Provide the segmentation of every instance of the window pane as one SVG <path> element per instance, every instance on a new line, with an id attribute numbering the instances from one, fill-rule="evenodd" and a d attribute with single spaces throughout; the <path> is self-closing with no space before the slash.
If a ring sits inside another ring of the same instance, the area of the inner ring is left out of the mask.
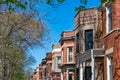
<path id="1" fill-rule="evenodd" d="M 76 53 L 79 53 L 79 51 L 80 45 L 79 47 L 80 43 L 79 45 L 80 40 L 79 33 L 77 33 L 76 36 Z"/>
<path id="2" fill-rule="evenodd" d="M 69 80 L 72 80 L 72 74 L 69 74 Z"/>
<path id="3" fill-rule="evenodd" d="M 61 57 L 59 55 L 57 58 L 57 68 L 60 68 L 61 64 Z"/>
<path id="4" fill-rule="evenodd" d="M 72 47 L 68 47 L 68 62 L 72 62 Z"/>
<path id="5" fill-rule="evenodd" d="M 85 69 L 85 80 L 91 80 L 91 66 L 86 66 Z"/>
<path id="6" fill-rule="evenodd" d="M 50 73 L 52 70 L 52 63 L 50 63 Z"/>
<path id="7" fill-rule="evenodd" d="M 110 32 L 112 29 L 112 6 L 110 4 L 109 8 L 108 19 L 108 27 L 110 28 L 108 28 Z"/>
<path id="8" fill-rule="evenodd" d="M 110 3 L 108 6 L 107 4 L 106 11 L 106 22 L 107 20 L 106 24 L 107 24 L 106 28 L 107 32 L 106 30 L 107 33 L 111 31 L 112 29 L 112 5 Z"/>
<path id="9" fill-rule="evenodd" d="M 93 30 L 86 30 L 85 33 L 85 50 L 88 50 L 93 48 Z"/>
<path id="10" fill-rule="evenodd" d="M 76 71 L 77 75 L 76 73 L 77 80 L 79 80 L 79 68 L 77 68 Z"/>

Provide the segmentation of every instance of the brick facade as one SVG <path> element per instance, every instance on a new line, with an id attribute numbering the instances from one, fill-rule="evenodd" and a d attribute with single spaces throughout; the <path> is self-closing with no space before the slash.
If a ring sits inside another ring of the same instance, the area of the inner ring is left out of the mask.
<path id="1" fill-rule="evenodd" d="M 49 80 L 53 77 L 51 76 L 52 70 L 52 52 L 50 52 L 46 54 L 46 76 L 48 80 Z"/>
<path id="2" fill-rule="evenodd" d="M 112 74 L 114 80 L 119 80 L 120 78 L 120 72 L 119 74 L 120 69 L 119 69 L 120 67 L 119 62 L 120 64 L 119 60 L 120 62 L 120 56 L 119 58 L 120 54 L 120 49 L 119 51 L 120 47 L 120 43 L 119 45 L 120 41 L 119 43 L 120 39 L 119 37 L 120 31 L 119 33 L 120 28 L 119 30 L 120 26 L 119 27 L 120 23 L 120 1 L 118 0 L 116 0 L 112 3 L 107 3 L 103 6 L 102 10 L 103 8 L 103 34 L 104 34 L 103 38 L 105 47 L 105 52 L 104 63 L 105 61 L 104 66 L 104 80 L 107 80 L 111 78 L 111 76 L 110 78 L 108 71 L 109 73 L 108 67 L 107 67 L 109 63 L 108 61 L 108 57 L 109 59 L 111 56 L 112 60 L 111 63 L 113 68 L 112 72 L 113 76 Z M 107 22 L 106 17 L 106 5 L 108 5 L 111 4 L 112 6 L 112 30 L 108 33 L 106 33 L 106 26 L 107 28 L 106 24 L 106 20 Z"/>
<path id="3" fill-rule="evenodd" d="M 75 34 L 74 36 L 74 31 L 64 31 L 61 35 L 60 44 L 61 42 L 62 57 L 61 55 L 62 59 L 61 70 L 62 70 L 61 75 L 61 80 L 75 80 L 75 67 L 74 69 L 75 65 L 75 54 L 74 51 L 75 53 L 74 48 L 75 43 L 74 40 L 75 36 L 74 38 Z M 70 47 L 72 52 L 71 53 L 71 57 L 70 57 L 69 53 L 69 49 Z M 69 62 L 69 58 L 71 58 L 71 59 Z"/>
<path id="4" fill-rule="evenodd" d="M 52 71 L 51 76 L 52 74 L 52 80 L 61 80 L 61 75 L 60 77 L 61 70 L 58 64 L 59 61 L 60 61 L 60 65 L 61 64 L 61 48 L 60 44 L 54 44 L 52 47 Z M 59 59 L 58 61 L 58 56 L 60 59 L 60 60 Z"/>

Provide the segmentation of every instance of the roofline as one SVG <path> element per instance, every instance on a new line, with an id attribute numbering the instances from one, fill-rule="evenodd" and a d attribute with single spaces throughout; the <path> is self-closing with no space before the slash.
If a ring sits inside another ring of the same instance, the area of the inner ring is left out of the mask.
<path id="1" fill-rule="evenodd" d="M 53 44 L 52 47 L 53 49 L 53 46 L 57 45 L 61 45 L 59 43 L 57 44 Z"/>
<path id="2" fill-rule="evenodd" d="M 67 30 L 69 31 L 65 30 L 67 31 L 62 31 L 61 36 L 62 36 L 64 32 L 73 32 L 75 30 Z"/>
<path id="3" fill-rule="evenodd" d="M 98 7 L 93 7 L 91 8 L 87 8 L 83 10 L 79 10 L 75 15 L 74 18 L 82 11 L 91 10 L 93 9 L 98 10 Z"/>
<path id="4" fill-rule="evenodd" d="M 75 36 L 70 36 L 68 37 L 63 37 L 58 41 L 61 42 L 62 41 L 75 39 Z"/>

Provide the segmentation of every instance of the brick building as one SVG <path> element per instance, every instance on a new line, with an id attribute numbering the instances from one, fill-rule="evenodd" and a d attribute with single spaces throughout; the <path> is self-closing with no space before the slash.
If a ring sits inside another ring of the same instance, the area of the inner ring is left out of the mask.
<path id="1" fill-rule="evenodd" d="M 64 31 L 61 35 L 60 44 L 52 46 L 52 59 L 46 58 L 44 61 L 44 58 L 41 64 L 41 68 L 37 69 L 36 70 L 33 76 L 33 80 L 37 80 L 38 72 L 42 75 L 39 75 L 39 80 L 43 80 L 47 79 L 51 77 L 52 80 L 120 80 L 120 0 L 115 0 L 115 2 L 110 2 L 110 0 L 106 0 L 109 2 L 104 3 L 101 8 L 91 8 L 83 10 L 79 12 L 75 15 L 75 26 L 74 31 Z M 52 66 L 52 71 L 50 75 L 50 72 L 46 70 L 50 70 L 51 64 Z M 48 56 L 48 55 L 49 54 L 45 55 Z M 53 61 L 48 61 L 51 60 Z M 49 69 L 48 67 L 49 65 Z"/>
<path id="2" fill-rule="evenodd" d="M 32 80 L 42 80 L 42 75 L 39 74 L 42 74 L 42 68 L 41 67 L 43 66 L 39 65 L 39 67 L 37 67 L 32 77 Z"/>
<path id="3" fill-rule="evenodd" d="M 39 64 L 39 79 L 37 80 L 42 80 L 42 64 Z"/>
<path id="4" fill-rule="evenodd" d="M 61 75 L 60 77 L 61 69 L 60 70 L 61 62 L 61 48 L 60 44 L 54 44 L 52 47 L 52 75 L 51 73 L 52 77 L 52 80 L 61 80 Z"/>
<path id="5" fill-rule="evenodd" d="M 102 23 L 103 29 L 103 37 L 105 49 L 104 65 L 104 80 L 120 80 L 120 0 L 115 0 L 113 3 L 109 1 L 104 4 L 103 4 L 102 8 L 103 16 L 102 14 L 103 19 L 102 19 L 103 21 L 103 25 Z"/>
<path id="6" fill-rule="evenodd" d="M 51 80 L 52 78 L 51 74 L 52 70 L 52 52 L 50 52 L 46 54 L 46 76 L 47 80 Z"/>
<path id="7" fill-rule="evenodd" d="M 43 59 L 42 60 L 41 64 L 39 64 L 39 66 L 35 71 L 32 78 L 34 79 L 32 80 L 51 80 L 52 78 L 51 74 L 52 70 L 52 52 L 48 52 L 47 54 L 46 52 L 46 57 Z"/>
<path id="8" fill-rule="evenodd" d="M 74 31 L 64 31 L 61 35 L 60 43 L 61 45 L 62 54 L 61 59 L 62 60 L 61 67 L 61 71 L 62 69 L 61 74 L 61 80 L 75 80 L 75 59 L 74 46 L 74 42 L 75 36 L 74 35 Z"/>
<path id="9" fill-rule="evenodd" d="M 103 68 L 104 66 L 103 67 L 104 53 L 104 49 L 101 47 L 103 46 L 101 38 L 102 38 L 102 35 L 101 30 L 102 32 L 101 23 L 102 21 L 101 16 L 101 12 L 96 8 L 88 8 L 90 9 L 86 9 L 79 12 L 75 15 L 75 40 L 76 44 L 75 47 L 76 51 L 75 49 L 76 57 L 76 80 L 103 80 Z"/>

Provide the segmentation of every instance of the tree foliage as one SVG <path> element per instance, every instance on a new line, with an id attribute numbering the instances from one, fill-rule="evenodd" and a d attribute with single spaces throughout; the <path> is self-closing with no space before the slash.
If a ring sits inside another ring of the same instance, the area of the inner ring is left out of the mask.
<path id="1" fill-rule="evenodd" d="M 15 9 L 17 7 L 18 9 L 18 7 L 22 9 L 26 9 L 26 8 L 31 6 L 28 6 L 29 4 L 34 3 L 41 3 L 39 2 L 44 3 L 51 5 L 55 5 L 57 3 L 61 3 L 65 1 L 66 0 L 23 0 L 25 1 L 21 0 L 0 0 L 0 4 L 4 4 L 8 6 L 8 9 L 14 11 L 14 7 Z M 89 0 L 79 0 L 81 4 L 82 3 L 82 5 L 79 6 L 81 6 L 86 5 L 88 1 Z M 101 0 L 101 3 L 105 3 L 109 1 L 113 2 L 114 1 L 116 0 Z M 33 7 L 31 7 L 31 8 L 32 8 Z"/>
<path id="2" fill-rule="evenodd" d="M 42 2 L 47 3 L 43 0 L 22 0 L 0 0 L 0 37 L 0 80 L 22 80 L 25 78 L 26 78 L 25 72 L 24 72 L 27 66 L 31 66 L 34 62 L 35 61 L 33 57 L 29 54 L 25 54 L 27 53 L 25 52 L 27 47 L 35 45 L 39 45 L 43 46 L 43 42 L 45 41 L 47 29 L 46 30 L 46 25 L 43 20 L 42 20 L 38 10 L 34 7 L 39 1 Z"/>
<path id="3" fill-rule="evenodd" d="M 29 46 L 36 44 L 42 45 L 43 40 L 45 36 L 46 28 L 44 27 L 44 23 L 41 22 L 34 19 L 33 18 L 33 14 L 30 14 L 32 13 L 26 15 L 25 13 L 16 13 L 10 12 L 6 12 L 1 14 L 0 15 L 0 47 L 0 60 L 1 64 L 0 69 L 1 74 L 0 76 L 2 79 L 3 80 L 18 80 L 15 78 L 19 78 L 21 80 L 20 77 L 22 78 L 26 77 L 24 75 L 24 67 L 29 65 L 33 63 L 34 62 L 34 58 L 32 56 L 28 55 L 25 53 L 25 49 Z"/>

